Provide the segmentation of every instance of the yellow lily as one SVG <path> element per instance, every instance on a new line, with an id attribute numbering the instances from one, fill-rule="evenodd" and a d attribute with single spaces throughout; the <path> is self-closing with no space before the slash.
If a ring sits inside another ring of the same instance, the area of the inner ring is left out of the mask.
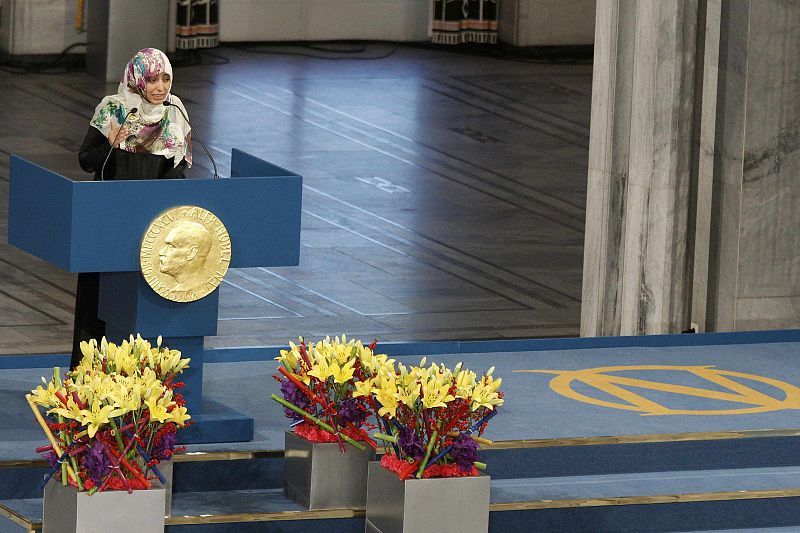
<path id="1" fill-rule="evenodd" d="M 35 404 L 47 407 L 54 407 L 60 405 L 60 400 L 56 397 L 55 392 L 62 389 L 55 386 L 56 385 L 52 381 L 48 382 L 42 377 L 42 381 L 47 385 L 46 389 L 40 385 L 35 389 L 31 391 L 32 400 L 33 400 Z"/>
<path id="2" fill-rule="evenodd" d="M 369 378 L 363 381 L 358 381 L 354 383 L 353 397 L 369 396 L 371 392 L 377 378 Z"/>
<path id="3" fill-rule="evenodd" d="M 414 381 L 410 386 L 398 388 L 395 396 L 399 402 L 407 406 L 412 407 L 415 405 L 419 398 L 420 392 L 420 386 Z"/>
<path id="4" fill-rule="evenodd" d="M 471 409 L 474 411 L 481 407 L 485 407 L 492 410 L 495 406 L 503 405 L 504 401 L 496 392 L 490 390 L 482 384 L 480 384 L 474 389 L 472 398 Z"/>
<path id="5" fill-rule="evenodd" d="M 73 420 L 77 420 L 81 415 L 81 410 L 77 404 L 74 400 L 70 394 L 67 399 L 67 404 L 65 408 L 59 401 L 60 406 L 49 410 L 48 413 L 56 414 L 62 416 L 67 419 Z"/>
<path id="6" fill-rule="evenodd" d="M 336 364 L 331 365 L 332 375 L 335 383 L 346 383 L 352 379 L 354 372 L 355 359 L 350 359 L 349 361 L 340 366 Z"/>
<path id="7" fill-rule="evenodd" d="M 316 377 L 319 380 L 324 382 L 329 378 L 333 376 L 334 370 L 328 363 L 324 358 L 322 358 L 314 363 L 313 367 L 306 373 L 310 376 Z"/>
<path id="8" fill-rule="evenodd" d="M 476 376 L 475 372 L 468 370 L 462 370 L 455 375 L 456 391 L 456 397 L 461 398 L 467 398 L 471 396 L 476 383 Z"/>
<path id="9" fill-rule="evenodd" d="M 113 405 L 107 405 L 101 406 L 100 400 L 96 399 L 92 402 L 90 410 L 84 409 L 80 411 L 80 417 L 79 422 L 87 427 L 89 437 L 93 438 L 97 431 L 103 426 L 109 423 L 110 419 L 117 416 L 122 413 L 115 409 Z"/>
<path id="10" fill-rule="evenodd" d="M 475 386 L 472 392 L 472 402 L 471 407 L 473 411 L 480 407 L 485 407 L 492 409 L 496 406 L 503 405 L 504 401 L 499 395 L 497 391 L 502 383 L 502 378 L 493 379 L 492 374 L 494 366 L 482 378 L 480 382 Z"/>
<path id="11" fill-rule="evenodd" d="M 423 391 L 422 402 L 424 408 L 446 407 L 448 402 L 455 399 L 454 395 L 449 394 L 449 389 L 451 385 L 450 381 L 439 380 L 432 378 L 423 383 Z"/>
<path id="12" fill-rule="evenodd" d="M 190 361 L 190 358 L 181 358 L 181 352 L 177 350 L 167 350 L 165 349 L 158 353 L 160 360 L 159 366 L 162 376 L 167 376 L 182 372 L 188 365 Z"/>
<path id="13" fill-rule="evenodd" d="M 107 398 L 113 401 L 113 403 L 123 414 L 138 411 L 141 407 L 142 401 L 141 388 L 141 384 L 134 379 L 125 379 L 120 376 L 117 381 L 117 386 L 110 391 Z"/>
<path id="14" fill-rule="evenodd" d="M 395 417 L 398 406 L 398 402 L 396 396 L 397 388 L 394 382 L 389 380 L 385 380 L 380 384 L 380 388 L 373 388 L 373 391 L 375 398 L 381 406 L 378 413 L 380 417 L 387 415 L 391 417 Z"/>
<path id="15" fill-rule="evenodd" d="M 163 423 L 171 418 L 171 414 L 167 411 L 167 406 L 157 399 L 149 398 L 145 403 L 150 415 L 150 421 L 156 421 Z"/>
<path id="16" fill-rule="evenodd" d="M 186 421 L 192 417 L 187 413 L 186 407 L 176 407 L 170 412 L 170 416 L 171 420 L 181 427 L 185 425 Z"/>
<path id="17" fill-rule="evenodd" d="M 91 339 L 88 341 L 82 341 L 79 345 L 82 356 L 83 356 L 82 361 L 88 358 L 91 361 L 94 357 L 98 349 L 97 345 L 97 341 L 95 339 Z"/>

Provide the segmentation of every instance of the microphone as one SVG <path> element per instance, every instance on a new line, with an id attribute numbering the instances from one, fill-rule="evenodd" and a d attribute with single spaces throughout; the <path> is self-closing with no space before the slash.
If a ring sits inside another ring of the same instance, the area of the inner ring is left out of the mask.
<path id="1" fill-rule="evenodd" d="M 101 181 L 104 181 L 104 170 L 112 152 L 113 152 L 114 146 L 121 132 L 123 127 L 127 121 L 129 116 L 137 112 L 139 109 L 134 107 L 126 114 L 122 123 L 113 140 L 109 151 L 105 159 L 101 168 L 101 175 L 100 177 Z"/>
<path id="2" fill-rule="evenodd" d="M 214 172 L 213 178 L 218 179 L 219 177 L 216 164 L 210 152 L 204 143 L 196 133 L 194 133 L 194 136 L 200 144 L 203 149 L 210 160 L 212 164 Z M 178 105 L 165 100 L 162 104 L 166 107 L 172 106 L 176 108 L 180 113 L 188 124 L 191 126 L 188 118 L 182 109 Z"/>

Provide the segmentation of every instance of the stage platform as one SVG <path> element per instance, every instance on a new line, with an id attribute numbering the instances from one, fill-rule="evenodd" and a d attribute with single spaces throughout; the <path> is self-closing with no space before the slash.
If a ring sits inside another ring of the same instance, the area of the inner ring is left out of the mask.
<path id="1" fill-rule="evenodd" d="M 617 338 L 379 344 L 377 348 L 411 365 L 421 356 L 452 365 L 459 361 L 480 373 L 492 365 L 502 379 L 507 401 L 485 435 L 497 443 L 481 452 L 492 476 L 491 531 L 673 531 L 774 528 L 800 531 L 800 330 L 774 332 Z M 205 396 L 255 418 L 254 442 L 194 445 L 175 464 L 174 512 L 167 522 L 169 531 L 265 531 L 268 522 L 280 521 L 280 530 L 363 531 L 363 509 L 309 513 L 283 499 L 281 492 L 283 434 L 287 424 L 279 406 L 268 399 L 279 388 L 273 378 L 275 348 L 209 351 L 204 376 Z M 54 363 L 60 363 L 59 356 L 24 357 L 29 368 L 21 368 L 22 358 L 0 357 L 0 487 L 0 502 L 8 531 L 35 530 L 41 515 L 35 479 L 42 465 L 33 451 L 44 440 L 25 403 L 24 395 Z"/>

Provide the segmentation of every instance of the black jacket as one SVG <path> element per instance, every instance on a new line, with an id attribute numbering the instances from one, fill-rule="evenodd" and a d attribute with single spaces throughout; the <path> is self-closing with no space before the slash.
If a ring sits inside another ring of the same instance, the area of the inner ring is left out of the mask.
<path id="1" fill-rule="evenodd" d="M 187 165 L 184 159 L 175 167 L 174 158 L 170 158 L 145 152 L 133 153 L 115 148 L 110 156 L 103 172 L 102 179 L 108 180 L 121 179 L 135 180 L 142 179 L 173 179 L 184 178 L 184 171 Z M 94 180 L 101 180 L 101 169 L 111 146 L 105 135 L 94 127 L 90 126 L 79 152 L 79 161 L 82 169 L 95 174 Z"/>

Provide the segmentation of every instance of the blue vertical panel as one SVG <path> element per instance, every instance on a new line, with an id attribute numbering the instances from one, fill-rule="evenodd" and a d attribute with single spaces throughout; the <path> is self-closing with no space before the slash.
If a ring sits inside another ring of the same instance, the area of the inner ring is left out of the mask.
<path id="1" fill-rule="evenodd" d="M 240 149 L 232 149 L 231 166 L 231 177 L 235 178 L 248 177 L 269 177 L 292 176 L 298 177 L 295 173 L 239 150 Z"/>
<path id="2" fill-rule="evenodd" d="M 65 270 L 70 270 L 73 192 L 72 181 L 24 159 L 11 155 L 10 162 L 8 229 L 8 242 L 13 245 Z"/>
<path id="3" fill-rule="evenodd" d="M 153 220 L 165 210 L 181 205 L 195 205 L 214 213 L 225 224 L 233 245 L 230 267 L 285 266 L 298 265 L 302 182 L 302 178 L 276 166 L 237 151 L 241 175 L 264 173 L 264 176 L 198 180 L 148 180 L 75 182 L 16 156 L 11 157 L 9 196 L 9 243 L 68 271 L 75 272 L 127 272 L 139 270 L 139 252 L 144 232 Z"/>
<path id="4" fill-rule="evenodd" d="M 133 333 L 139 333 L 144 337 L 170 336 L 174 337 L 211 336 L 216 335 L 219 299 L 219 292 L 218 288 L 205 297 L 193 302 L 175 302 L 164 298 L 153 291 L 139 272 L 125 272 L 123 273 L 100 273 L 100 283 L 99 318 L 118 329 Z"/>
<path id="5" fill-rule="evenodd" d="M 203 336 L 197 337 L 166 337 L 162 339 L 163 345 L 169 348 L 181 351 L 182 356 L 190 358 L 189 368 L 180 374 L 179 381 L 185 382 L 185 387 L 179 391 L 184 397 L 189 414 L 200 415 L 203 411 L 203 397 L 202 392 L 204 357 L 204 341 Z"/>

